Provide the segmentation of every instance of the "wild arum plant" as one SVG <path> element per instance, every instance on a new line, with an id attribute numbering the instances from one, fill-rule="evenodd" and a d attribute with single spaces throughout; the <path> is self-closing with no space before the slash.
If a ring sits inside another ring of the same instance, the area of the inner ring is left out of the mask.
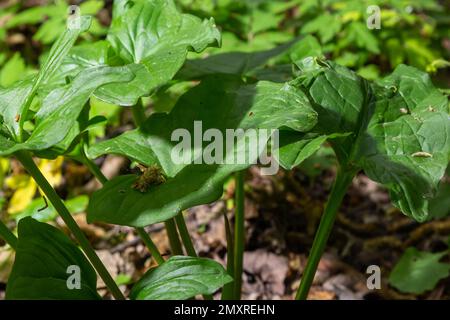
<path id="1" fill-rule="evenodd" d="M 341 202 L 354 176 L 362 170 L 373 180 L 382 184 L 389 190 L 393 203 L 405 213 L 421 223 L 429 218 L 428 205 L 448 164 L 450 148 L 450 125 L 447 98 L 434 88 L 427 74 L 410 67 L 400 65 L 393 74 L 378 82 L 370 83 L 349 70 L 330 62 L 312 58 L 296 62 L 297 78 L 285 84 L 260 81 L 255 84 L 245 83 L 240 79 L 218 76 L 204 78 L 201 84 L 184 95 L 169 115 L 152 115 L 141 128 L 95 145 L 90 150 L 90 155 L 95 157 L 105 153 L 121 154 L 148 165 L 157 162 L 169 176 L 167 182 L 142 195 L 131 187 L 136 178 L 132 175 L 115 178 L 92 196 L 88 212 L 88 220 L 133 226 L 142 226 L 162 221 L 176 215 L 180 211 L 196 205 L 216 200 L 220 197 L 223 180 L 232 172 L 243 170 L 245 166 L 215 165 L 191 165 L 176 169 L 168 159 L 173 142 L 169 139 L 173 129 L 182 127 L 192 131 L 194 120 L 201 120 L 214 128 L 248 128 L 249 124 L 255 128 L 278 127 L 280 131 L 280 164 L 287 169 L 295 167 L 315 152 L 327 139 L 332 145 L 339 162 L 338 173 L 323 215 L 297 297 L 302 300 L 306 297 Z M 132 141 L 138 141 L 138 147 L 129 147 Z M 235 88 L 229 86 L 230 82 L 239 82 Z M 234 269 L 235 282 L 240 276 Z M 215 97 L 220 95 L 223 99 L 217 103 Z M 206 113 L 204 105 L 210 106 Z M 266 93 L 263 88 L 271 89 Z M 237 150 L 226 150 L 232 153 Z"/>
<path id="2" fill-rule="evenodd" d="M 327 140 L 332 144 L 340 164 L 336 180 L 323 216 L 297 298 L 305 298 L 308 291 L 340 204 L 354 176 L 362 169 L 372 179 L 384 185 L 390 192 L 392 200 L 404 213 L 421 222 L 431 218 L 428 212 L 428 201 L 433 195 L 448 163 L 450 147 L 448 139 L 450 128 L 447 98 L 434 88 L 427 75 L 411 67 L 401 66 L 390 76 L 376 83 L 369 83 L 347 69 L 329 62 L 310 58 L 297 62 L 298 77 L 290 83 L 278 84 L 262 81 L 255 84 L 241 83 L 236 93 L 225 84 L 231 79 L 224 80 L 219 76 L 204 79 L 202 83 L 182 97 L 169 115 L 152 115 L 141 128 L 126 133 L 116 138 L 97 144 L 90 149 L 90 155 L 95 157 L 105 153 L 121 154 L 148 165 L 157 162 L 170 175 L 167 182 L 143 195 L 130 188 L 136 177 L 126 176 L 115 178 L 92 197 L 88 213 L 89 220 L 136 226 L 141 226 L 162 221 L 189 207 L 220 198 L 222 182 L 232 171 L 243 170 L 242 166 L 230 166 L 192 165 L 173 171 L 173 162 L 167 162 L 172 146 L 164 150 L 164 144 L 171 145 L 170 135 L 173 129 L 181 127 L 193 131 L 193 122 L 200 119 L 216 128 L 236 127 L 227 115 L 233 120 L 237 119 L 234 105 L 242 105 L 238 127 L 247 128 L 249 123 L 260 129 L 267 126 L 267 111 L 271 114 L 272 126 L 280 121 L 281 137 L 280 162 L 287 170 L 295 167 L 312 154 Z M 254 93 L 249 105 L 248 94 L 238 94 L 249 89 Z M 270 94 L 261 96 L 263 86 L 271 89 Z M 218 104 L 214 104 L 214 97 L 219 95 L 225 98 Z M 139 141 L 139 148 L 129 148 L 131 141 Z M 211 106 L 206 113 L 203 109 L 204 105 Z M 260 100 L 268 103 L 260 106 Z M 112 198 L 116 201 L 104 201 Z M 300 120 L 296 123 L 291 119 Z"/>
<path id="3" fill-rule="evenodd" d="M 311 57 L 296 61 L 293 80 L 275 82 L 254 70 L 270 58 L 285 51 L 289 46 L 261 53 L 220 55 L 191 63 L 177 75 L 178 79 L 200 79 L 199 84 L 186 92 L 169 113 L 155 113 L 147 118 L 140 100 L 171 80 L 184 64 L 188 50 L 200 51 L 221 40 L 213 20 L 203 21 L 190 15 L 180 14 L 170 0 L 139 1 L 114 2 L 113 21 L 106 40 L 87 46 L 71 47 L 81 30 L 67 30 L 55 44 L 48 59 L 37 76 L 1 90 L 0 111 L 1 116 L 0 155 L 14 155 L 31 174 L 64 220 L 87 256 L 88 260 L 66 236 L 51 226 L 26 218 L 19 222 L 18 239 L 1 223 L 0 234 L 18 253 L 7 287 L 7 298 L 71 298 L 86 299 L 99 298 L 96 288 L 96 270 L 117 300 L 124 297 L 60 199 L 37 168 L 31 156 L 50 157 L 63 154 L 84 162 L 104 186 L 91 196 L 87 212 L 88 221 L 135 227 L 159 266 L 148 271 L 132 288 L 130 299 L 187 299 L 200 294 L 207 298 L 224 285 L 222 299 L 240 298 L 244 241 L 243 172 L 253 163 L 257 154 L 243 162 L 197 163 L 198 151 L 211 147 L 212 138 L 188 146 L 194 157 L 187 163 L 173 162 L 172 154 L 179 142 L 172 137 L 174 130 L 183 129 L 195 137 L 196 123 L 201 123 L 204 132 L 210 129 L 224 137 L 227 130 L 279 130 L 280 137 L 277 160 L 285 169 L 292 169 L 317 151 L 326 140 L 331 143 L 339 163 L 338 173 L 323 215 L 297 295 L 300 300 L 306 298 L 339 207 L 354 176 L 361 170 L 388 189 L 394 204 L 406 214 L 420 222 L 429 219 L 428 200 L 432 197 L 449 161 L 450 145 L 450 125 L 447 98 L 436 90 L 427 75 L 413 68 L 401 64 L 392 75 L 372 84 L 349 70 L 331 62 Z M 226 220 L 228 251 L 227 270 L 212 260 L 198 258 L 182 215 L 183 210 L 217 200 L 222 195 L 224 180 L 236 173 L 236 206 L 234 238 Z M 88 100 L 93 96 L 111 103 L 132 107 L 137 128 L 89 147 L 84 135 L 99 119 L 87 118 Z M 118 176 L 108 181 L 91 160 L 106 154 L 119 154 L 141 164 L 143 173 Z M 165 221 L 173 256 L 165 261 L 143 227 Z M 239 136 L 231 147 L 216 146 L 213 152 L 222 154 L 225 159 L 234 159 L 245 150 L 247 136 Z M 80 290 L 69 290 L 67 269 L 76 265 L 81 272 Z M 89 18 L 83 18 L 83 30 L 87 28 Z M 271 144 L 267 136 L 261 144 Z M 183 257 L 183 245 L 188 255 Z"/>

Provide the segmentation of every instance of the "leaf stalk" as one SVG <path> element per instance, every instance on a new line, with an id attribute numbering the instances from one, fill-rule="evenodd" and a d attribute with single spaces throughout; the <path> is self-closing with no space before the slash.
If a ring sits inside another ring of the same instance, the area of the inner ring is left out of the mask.
<path id="1" fill-rule="evenodd" d="M 305 270 L 304 270 L 301 282 L 295 297 L 296 300 L 306 300 L 311 286 L 321 257 L 323 253 L 328 239 L 332 230 L 337 213 L 348 188 L 350 185 L 354 176 L 354 171 L 343 171 L 339 168 L 330 194 L 316 234 Z"/>
<path id="2" fill-rule="evenodd" d="M 235 215 L 235 223 L 234 246 L 234 293 L 233 298 L 238 301 L 241 297 L 242 281 L 243 265 L 243 261 L 245 241 L 245 221 L 244 202 L 245 198 L 244 191 L 244 177 L 245 171 L 240 171 L 235 174 L 235 204 L 236 208 Z"/>
<path id="3" fill-rule="evenodd" d="M 4 240 L 12 249 L 16 250 L 17 248 L 17 243 L 18 239 L 17 238 L 7 226 L 1 221 L 0 222 L 0 235 Z"/>

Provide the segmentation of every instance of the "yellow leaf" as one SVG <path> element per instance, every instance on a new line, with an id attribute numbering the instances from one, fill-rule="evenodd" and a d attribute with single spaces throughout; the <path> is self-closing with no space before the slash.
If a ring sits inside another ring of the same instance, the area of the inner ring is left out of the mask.
<path id="1" fill-rule="evenodd" d="M 344 13 L 341 18 L 342 22 L 344 23 L 356 21 L 360 20 L 362 17 L 361 13 L 357 11 L 351 11 Z"/>
<path id="2" fill-rule="evenodd" d="M 50 184 L 54 187 L 58 186 L 61 183 L 62 179 L 62 172 L 61 170 L 64 158 L 62 157 L 58 157 L 54 160 L 51 160 L 43 159 L 40 161 L 38 166 L 41 171 Z"/>
<path id="3" fill-rule="evenodd" d="M 26 209 L 33 199 L 38 189 L 38 187 L 34 180 L 29 176 L 25 174 L 19 174 L 7 178 L 5 182 L 6 182 L 7 187 L 15 191 L 9 202 L 8 211 L 9 214 L 16 214 Z M 63 162 L 63 157 L 59 157 L 54 160 L 41 159 L 39 163 L 38 167 L 52 186 L 58 186 L 62 180 L 62 174 L 61 169 Z M 44 193 L 39 189 L 40 194 Z"/>
<path id="4" fill-rule="evenodd" d="M 9 169 L 9 160 L 5 158 L 1 158 L 0 156 L 0 187 L 3 186 L 3 183 L 6 175 Z"/>
<path id="5" fill-rule="evenodd" d="M 5 182 L 7 186 L 11 189 L 16 190 L 13 195 L 9 202 L 8 211 L 9 214 L 15 214 L 20 212 L 24 210 L 29 204 L 33 199 L 37 189 L 37 185 L 32 178 L 24 174 L 19 174 L 19 175 L 8 177 Z"/>

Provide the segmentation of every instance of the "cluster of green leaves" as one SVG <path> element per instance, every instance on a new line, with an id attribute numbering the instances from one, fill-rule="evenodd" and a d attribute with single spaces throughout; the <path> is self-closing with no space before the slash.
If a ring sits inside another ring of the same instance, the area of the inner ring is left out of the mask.
<path id="1" fill-rule="evenodd" d="M 148 166 L 158 166 L 166 177 L 165 182 L 151 186 L 145 193 L 133 187 L 138 175 L 123 175 L 113 178 L 91 197 L 87 212 L 88 220 L 137 227 L 142 227 L 169 220 L 185 209 L 217 200 L 222 194 L 224 182 L 232 173 L 248 168 L 256 159 L 249 158 L 242 164 L 193 164 L 175 164 L 170 156 L 176 143 L 170 138 L 175 129 L 185 129 L 194 136 L 194 121 L 202 121 L 203 130 L 218 129 L 224 137 L 226 129 L 280 129 L 279 163 L 286 169 L 292 169 L 314 154 L 326 140 L 332 145 L 340 168 L 331 203 L 336 211 L 353 176 L 360 170 L 389 190 L 393 203 L 405 213 L 418 221 L 430 220 L 429 204 L 446 169 L 450 154 L 450 124 L 447 98 L 435 88 L 427 74 L 413 67 L 401 65 L 390 75 L 378 81 L 370 82 L 343 66 L 322 59 L 312 37 L 266 51 L 217 54 L 204 59 L 186 61 L 189 52 L 198 53 L 221 42 L 220 34 L 213 20 L 180 13 L 172 0 L 116 0 L 114 4 L 112 23 L 105 40 L 86 45 L 73 46 L 80 33 L 88 29 L 91 18 L 82 17 L 82 29 L 68 29 L 60 35 L 38 73 L 0 90 L 0 155 L 9 156 L 29 152 L 38 157 L 66 156 L 81 160 L 86 156 L 93 159 L 108 154 L 118 154 Z M 99 298 L 95 292 L 95 273 L 83 255 L 60 231 L 29 218 L 20 220 L 16 259 L 11 277 L 8 282 L 7 298 Z M 131 299 L 187 298 L 200 294 L 210 294 L 232 280 L 217 262 L 200 258 L 175 256 L 150 271 L 132 288 Z M 192 80 L 201 81 L 196 87 L 190 84 L 169 113 L 152 113 L 138 128 L 88 147 L 83 136 L 100 120 L 89 112 L 89 99 L 95 99 L 121 106 L 138 106 L 141 100 L 170 86 L 174 78 L 181 83 Z M 64 286 L 69 265 L 79 265 L 83 270 L 82 290 L 75 293 Z M 244 135 L 231 147 L 220 150 L 226 160 L 244 151 L 246 140 Z M 51 265 L 46 263 L 48 255 L 62 257 Z M 270 59 L 278 59 L 279 64 L 265 67 Z M 290 56 L 294 63 L 286 68 L 285 63 Z M 43 266 L 29 271 L 28 265 Z M 36 284 L 29 288 L 30 281 Z"/>
<path id="2" fill-rule="evenodd" d="M 294 36 L 303 35 L 315 35 L 314 44 L 322 48 L 322 53 L 337 63 L 358 70 L 365 78 L 376 79 L 381 75 L 387 73 L 402 62 L 433 73 L 439 68 L 448 67 L 450 57 L 447 49 L 441 40 L 449 37 L 448 7 L 433 0 L 409 1 L 398 0 L 394 1 L 380 0 L 375 1 L 347 0 L 301 0 L 279 1 L 261 0 L 257 1 L 209 0 L 181 0 L 184 8 L 200 15 L 213 16 L 224 29 L 224 50 L 232 50 L 236 48 L 243 51 L 251 51 L 267 49 L 274 45 L 288 41 Z M 368 12 L 368 7 L 374 5 L 379 6 L 381 15 L 381 29 L 369 30 L 366 26 L 367 20 L 373 11 Z"/>
<path id="3" fill-rule="evenodd" d="M 447 8 L 434 1 L 382 1 L 322 1 L 320 6 L 312 1 L 305 1 L 309 6 L 303 11 L 302 18 L 308 22 L 301 28 L 301 32 L 307 34 L 312 32 L 317 34 L 326 52 L 330 53 L 338 63 L 355 68 L 361 68 L 360 71 L 364 76 L 377 77 L 377 65 L 390 65 L 383 72 L 402 63 L 407 63 L 420 69 L 434 72 L 438 66 L 445 66 L 443 59 L 449 59 L 447 50 L 442 46 L 441 39 L 448 36 L 448 26 L 449 22 L 446 16 Z M 368 6 L 377 5 L 381 8 L 380 30 L 370 30 L 365 26 L 367 17 L 374 12 L 366 13 Z"/>
<path id="4" fill-rule="evenodd" d="M 0 87 L 8 87 L 37 73 L 36 63 L 44 63 L 49 54 L 50 45 L 55 42 L 65 29 L 69 6 L 69 0 L 49 0 L 41 3 L 37 6 L 28 6 L 26 2 L 20 1 L 8 1 L 0 5 Z M 24 183 L 25 175 L 20 174 L 6 180 L 7 187 L 15 192 L 8 204 L 8 211 L 15 220 L 30 215 L 41 221 L 50 221 L 56 216 L 56 212 L 50 208 L 40 211 L 38 210 L 44 207 L 43 199 L 32 199 L 36 192 L 30 193 L 30 185 L 34 183 L 30 178 L 30 183 Z M 90 125 L 89 136 L 91 141 L 104 135 L 106 125 L 118 124 L 118 117 L 121 108 L 90 97 L 90 117 L 97 119 Z M 101 24 L 97 17 L 102 10 L 103 16 L 107 13 L 104 0 L 87 0 L 79 4 L 80 12 L 86 15 L 91 15 L 91 22 L 89 30 L 79 35 L 77 43 L 89 43 L 106 34 L 107 28 Z M 68 205 L 76 202 L 77 212 L 83 211 L 87 202 L 85 197 L 75 197 L 69 200 Z M 6 175 L 8 166 L 5 164 L 2 168 L 0 176 Z M 3 187 L 3 178 L 0 182 Z M 33 37 L 28 36 L 33 32 Z M 0 161 L 6 161 L 3 157 Z"/>

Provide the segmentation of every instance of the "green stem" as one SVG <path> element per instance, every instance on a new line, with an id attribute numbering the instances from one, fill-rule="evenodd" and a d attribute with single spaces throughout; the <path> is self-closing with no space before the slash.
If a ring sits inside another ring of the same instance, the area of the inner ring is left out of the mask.
<path id="1" fill-rule="evenodd" d="M 245 198 L 244 191 L 244 177 L 245 171 L 241 171 L 236 173 L 235 182 L 235 207 L 236 205 L 235 214 L 235 223 L 234 246 L 234 299 L 238 301 L 241 297 L 242 280 L 243 266 L 243 260 L 245 241 L 245 223 L 244 202 Z"/>
<path id="2" fill-rule="evenodd" d="M 24 167 L 34 179 L 46 196 L 47 198 L 52 204 L 76 239 L 90 261 L 108 288 L 116 300 L 124 300 L 125 298 L 112 277 L 108 272 L 106 268 L 97 255 L 87 239 L 56 192 L 43 175 L 34 162 L 30 154 L 24 151 L 20 151 L 15 154 L 17 158 L 22 164 Z"/>
<path id="3" fill-rule="evenodd" d="M 144 228 L 136 228 L 136 230 L 141 239 L 144 243 L 153 257 L 154 257 L 158 265 L 164 262 L 162 256 L 154 243 L 149 235 Z M 103 174 L 99 167 L 90 159 L 86 155 L 83 150 L 83 155 L 84 163 L 99 182 L 103 185 L 108 181 L 107 177 Z"/>
<path id="4" fill-rule="evenodd" d="M 141 99 L 139 99 L 137 104 L 133 106 L 132 107 L 133 118 L 135 123 L 136 127 L 140 127 L 145 121 L 146 119 L 145 110 Z"/>
<path id="5" fill-rule="evenodd" d="M 232 233 L 230 223 L 226 213 L 224 213 L 224 221 L 226 237 L 227 245 L 227 272 L 234 280 L 234 247 Z M 231 300 L 233 297 L 234 285 L 234 281 L 226 284 L 223 288 L 222 293 L 222 300 Z"/>
<path id="6" fill-rule="evenodd" d="M 108 182 L 108 179 L 107 178 L 96 164 L 90 159 L 85 155 L 84 150 L 83 152 L 83 164 L 85 164 L 88 168 L 89 170 L 102 185 L 103 185 Z"/>
<path id="7" fill-rule="evenodd" d="M 188 231 L 182 212 L 180 212 L 175 218 L 176 224 L 184 246 L 188 255 L 193 257 L 197 257 L 198 256 L 195 249 Z"/>
<path id="8" fill-rule="evenodd" d="M 194 257 L 198 257 L 198 256 L 195 249 L 187 227 L 182 212 L 181 212 L 175 217 L 175 221 L 182 240 L 184 246 L 189 256 Z M 204 300 L 213 300 L 213 299 L 212 295 L 203 295 Z"/>
<path id="9" fill-rule="evenodd" d="M 164 258 L 163 258 L 158 249 L 154 243 L 151 238 L 145 230 L 144 228 L 136 228 L 136 230 L 138 234 L 156 261 L 158 265 L 160 265 L 165 262 Z"/>
<path id="10" fill-rule="evenodd" d="M 350 171 L 346 171 L 344 172 L 339 169 L 333 186 L 330 194 L 315 237 L 306 267 L 304 271 L 300 285 L 295 298 L 298 300 L 306 300 L 316 272 L 320 259 L 323 253 L 334 223 L 338 210 L 354 176 L 354 172 Z"/>
<path id="11" fill-rule="evenodd" d="M 165 226 L 170 245 L 171 250 L 173 255 L 183 255 L 182 245 L 181 245 L 175 223 L 174 219 L 170 219 L 166 221 L 165 222 Z"/>
<path id="12" fill-rule="evenodd" d="M 17 238 L 5 224 L 1 221 L 0 222 L 0 236 L 4 239 L 6 243 L 10 245 L 10 247 L 14 249 L 15 251 L 17 248 L 17 243 L 18 239 Z"/>

